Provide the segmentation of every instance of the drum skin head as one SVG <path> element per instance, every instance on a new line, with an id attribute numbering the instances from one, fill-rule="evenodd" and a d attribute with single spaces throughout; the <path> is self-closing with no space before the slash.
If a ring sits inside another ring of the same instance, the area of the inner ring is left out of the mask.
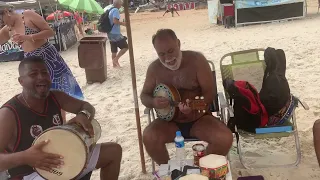
<path id="1" fill-rule="evenodd" d="M 170 88 L 170 86 L 163 84 L 158 84 L 154 90 L 153 92 L 153 96 L 156 97 L 164 97 L 168 99 L 173 102 L 176 101 L 180 101 L 180 94 L 179 96 L 178 92 L 172 92 L 176 89 L 174 87 Z M 168 108 L 160 109 L 155 109 L 156 112 L 158 117 L 159 118 L 166 121 L 170 121 L 173 119 L 176 112 L 176 107 L 170 106 L 166 107 Z"/>
<path id="2" fill-rule="evenodd" d="M 82 140 L 75 134 L 69 131 L 61 129 L 54 129 L 43 133 L 33 144 L 37 144 L 42 141 L 49 140 L 49 142 L 45 147 L 44 145 L 43 151 L 45 152 L 62 155 L 64 164 L 59 169 L 55 169 L 51 172 L 46 171 L 39 169 L 35 170 L 44 178 L 50 180 L 69 180 L 74 178 L 79 175 L 82 171 L 86 164 L 87 156 L 87 150 Z"/>

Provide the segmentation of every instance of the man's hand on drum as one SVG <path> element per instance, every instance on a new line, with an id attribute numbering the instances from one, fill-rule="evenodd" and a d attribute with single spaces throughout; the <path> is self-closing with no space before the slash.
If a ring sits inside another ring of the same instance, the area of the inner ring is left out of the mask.
<path id="1" fill-rule="evenodd" d="M 50 143 L 49 140 L 45 140 L 47 141 L 43 141 L 38 144 L 34 145 L 25 151 L 24 150 L 26 164 L 32 167 L 41 169 L 47 171 L 49 171 L 54 168 L 59 168 L 59 166 L 63 165 L 64 162 L 62 161 L 63 157 L 59 155 L 55 154 L 47 153 L 42 151 L 42 148 L 49 143 Z"/>
<path id="2" fill-rule="evenodd" d="M 77 114 L 74 118 L 70 119 L 67 123 L 77 123 L 81 125 L 85 131 L 87 131 L 91 137 L 94 137 L 94 132 L 93 127 L 90 121 L 85 115 L 81 114 Z"/>
<path id="3" fill-rule="evenodd" d="M 180 102 L 178 106 L 179 106 L 179 110 L 184 114 L 188 114 L 192 112 L 192 110 L 189 105 L 190 102 L 192 102 L 188 99 L 186 99 L 186 103 L 182 103 Z"/>
<path id="4" fill-rule="evenodd" d="M 169 106 L 169 104 L 170 104 L 168 99 L 164 97 L 157 97 L 153 98 L 153 107 L 157 109 L 163 109 Z"/>

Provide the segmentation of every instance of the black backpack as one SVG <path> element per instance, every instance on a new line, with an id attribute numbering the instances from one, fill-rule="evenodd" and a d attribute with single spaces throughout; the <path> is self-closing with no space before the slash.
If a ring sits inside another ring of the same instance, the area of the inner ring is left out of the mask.
<path id="1" fill-rule="evenodd" d="M 265 70 L 263 80 L 262 87 L 260 91 L 260 99 L 267 111 L 269 116 L 271 116 L 275 114 L 284 107 L 285 107 L 287 103 L 290 98 L 290 88 L 287 80 L 285 75 L 286 71 L 286 57 L 284 51 L 281 49 L 276 49 L 268 47 L 265 51 L 264 54 L 265 61 L 267 66 Z"/>
<path id="2" fill-rule="evenodd" d="M 108 33 L 112 30 L 114 23 L 111 24 L 110 22 L 109 15 L 111 10 L 115 8 L 116 7 L 113 7 L 109 9 L 101 15 L 97 25 L 98 25 L 97 28 L 98 26 L 98 31 L 104 33 Z"/>

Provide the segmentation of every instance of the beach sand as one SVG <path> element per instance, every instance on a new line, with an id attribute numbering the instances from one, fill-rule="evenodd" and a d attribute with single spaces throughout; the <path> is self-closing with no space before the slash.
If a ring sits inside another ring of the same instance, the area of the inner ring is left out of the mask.
<path id="1" fill-rule="evenodd" d="M 300 107 L 296 112 L 302 152 L 302 162 L 297 168 L 275 168 L 252 170 L 245 170 L 240 163 L 234 146 L 231 152 L 231 157 L 233 180 L 237 177 L 249 175 L 263 175 L 266 180 L 315 180 L 320 178 L 320 174 L 313 147 L 312 127 L 315 120 L 319 118 L 320 112 L 320 79 L 320 66 L 318 60 L 320 60 L 319 44 L 320 36 L 320 16 L 315 16 L 317 1 L 309 1 L 308 6 L 309 15 L 304 19 L 287 22 L 257 25 L 228 29 L 218 26 L 209 24 L 207 10 L 199 10 L 179 11 L 180 17 L 172 17 L 168 14 L 162 18 L 163 12 L 151 13 L 140 13 L 131 15 L 134 52 L 138 95 L 140 94 L 144 81 L 147 67 L 157 56 L 151 42 L 152 35 L 160 28 L 173 28 L 181 42 L 181 49 L 186 50 L 192 50 L 201 52 L 216 65 L 218 90 L 222 91 L 222 87 L 219 63 L 221 57 L 226 53 L 254 48 L 264 48 L 271 47 L 284 49 L 287 57 L 287 78 L 290 84 L 292 93 L 308 103 L 310 110 L 306 111 Z M 77 79 L 84 93 L 86 99 L 96 107 L 96 118 L 102 125 L 102 136 L 98 142 L 116 142 L 122 145 L 123 155 L 121 167 L 120 180 L 129 180 L 152 179 L 151 173 L 151 160 L 145 151 L 146 163 L 148 174 L 142 175 L 141 168 L 135 118 L 129 57 L 128 53 L 120 59 L 121 69 L 112 69 L 110 47 L 107 42 L 108 79 L 104 83 L 86 84 L 85 72 L 78 65 L 77 45 L 62 54 Z M 251 152 L 245 152 L 245 155 L 251 157 L 247 160 L 259 163 L 284 163 L 294 161 L 294 140 L 287 138 L 279 140 L 257 141 L 251 140 L 243 147 Z M 3 103 L 22 90 L 18 82 L 18 62 L 0 63 L 2 77 L 0 81 L 0 102 Z M 142 129 L 147 126 L 147 116 L 143 114 L 144 108 L 139 99 L 139 105 Z M 174 147 L 171 143 L 168 147 L 171 157 L 174 157 Z M 191 157 L 191 147 L 193 143 L 187 143 L 187 155 Z M 99 180 L 99 171 L 93 173 L 93 180 Z M 259 160 L 256 158 L 264 158 Z"/>

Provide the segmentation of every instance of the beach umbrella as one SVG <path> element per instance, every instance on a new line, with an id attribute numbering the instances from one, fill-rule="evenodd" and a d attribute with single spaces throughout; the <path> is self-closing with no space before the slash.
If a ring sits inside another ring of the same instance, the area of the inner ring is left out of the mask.
<path id="1" fill-rule="evenodd" d="M 60 19 L 64 17 L 69 17 L 74 15 L 70 12 L 66 11 L 61 12 L 60 10 L 57 11 L 48 15 L 46 19 L 48 21 L 54 20 L 55 19 L 55 15 L 59 16 L 58 17 L 58 19 Z"/>
<path id="2" fill-rule="evenodd" d="M 69 8 L 72 10 L 77 11 L 89 13 L 102 14 L 104 13 L 104 11 L 102 7 L 94 0 L 58 0 L 58 1 L 60 4 Z"/>
<path id="3" fill-rule="evenodd" d="M 133 50 L 132 35 L 131 31 L 130 18 L 128 5 L 128 1 L 125 0 L 123 4 L 124 4 L 124 9 L 126 25 L 127 34 L 130 63 L 131 71 L 132 83 L 134 102 L 135 110 L 136 122 L 138 138 L 139 142 L 139 146 L 141 162 L 142 172 L 145 173 L 146 173 L 146 169 L 145 162 L 144 152 L 142 140 L 141 124 L 140 119 L 139 107 L 138 102 L 138 98 L 136 82 L 136 78 L 135 67 Z"/>

